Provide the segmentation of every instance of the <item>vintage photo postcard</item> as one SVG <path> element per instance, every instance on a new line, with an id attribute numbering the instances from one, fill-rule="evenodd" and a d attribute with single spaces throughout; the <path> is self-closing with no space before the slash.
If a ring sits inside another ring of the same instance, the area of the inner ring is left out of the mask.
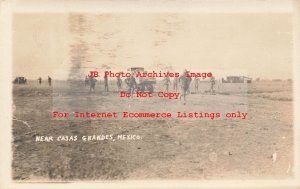
<path id="1" fill-rule="evenodd" d="M 196 0 L 127 0 L 73 1 L 1 0 L 0 4 L 1 90 L 1 137 L 1 178 L 0 188 L 6 189 L 27 188 L 275 188 L 299 188 L 299 158 L 300 58 L 300 1 L 294 0 L 220 0 L 216 1 Z"/>

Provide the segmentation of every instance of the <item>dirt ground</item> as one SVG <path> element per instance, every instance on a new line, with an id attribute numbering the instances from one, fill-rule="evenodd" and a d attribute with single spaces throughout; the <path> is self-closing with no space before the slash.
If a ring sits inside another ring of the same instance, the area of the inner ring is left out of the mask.
<path id="1" fill-rule="evenodd" d="M 227 84 L 218 84 L 216 87 L 217 95 L 211 95 L 204 92 L 209 89 L 209 83 L 204 83 L 199 86 L 200 90 L 197 94 L 191 86 L 191 93 L 187 97 L 187 105 L 183 104 L 177 100 L 163 100 L 156 98 L 148 99 L 144 101 L 136 99 L 120 99 L 117 92 L 103 92 L 103 86 L 97 84 L 95 93 L 89 93 L 87 88 L 82 87 L 76 88 L 77 92 L 65 90 L 58 84 L 50 88 L 45 82 L 40 86 L 35 82 L 30 82 L 26 85 L 14 85 L 13 90 L 14 111 L 12 124 L 13 142 L 13 179 L 31 181 L 51 180 L 55 181 L 125 179 L 262 179 L 289 178 L 293 176 L 293 112 L 292 83 L 287 81 L 276 82 L 266 81 L 260 81 L 248 85 L 245 90 L 244 85 Z M 81 107 L 81 111 L 122 111 L 132 107 L 139 107 L 135 110 L 194 111 L 198 110 L 215 111 L 219 109 L 226 110 L 237 110 L 241 109 L 248 112 L 247 120 L 235 119 L 221 119 L 217 120 L 201 119 L 171 119 L 149 120 L 145 119 L 75 120 L 53 120 L 51 114 L 53 110 L 70 111 Z M 108 140 L 84 142 L 80 140 L 74 142 L 66 141 L 36 142 L 36 136 L 40 135 L 57 137 L 61 135 L 76 136 L 80 139 L 83 136 L 103 134 L 124 135 L 138 135 L 143 138 L 139 140 Z M 157 86 L 155 91 L 160 90 L 164 86 Z M 110 90 L 115 91 L 117 86 L 112 86 Z"/>

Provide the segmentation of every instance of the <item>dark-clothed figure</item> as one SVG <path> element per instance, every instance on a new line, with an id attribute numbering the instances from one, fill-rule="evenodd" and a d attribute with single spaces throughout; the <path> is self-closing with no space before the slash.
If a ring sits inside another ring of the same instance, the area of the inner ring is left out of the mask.
<path id="1" fill-rule="evenodd" d="M 176 93 L 178 89 L 178 80 L 180 80 L 176 77 L 177 78 L 174 78 L 173 84 L 173 88 Z"/>
<path id="2" fill-rule="evenodd" d="M 136 88 L 136 81 L 135 77 L 131 76 L 130 78 L 126 78 L 125 81 L 125 82 L 128 86 L 128 89 L 131 95 L 131 98 L 133 96 L 135 88 Z"/>
<path id="3" fill-rule="evenodd" d="M 89 79 L 87 75 L 85 78 L 85 86 L 88 86 L 89 84 Z"/>
<path id="4" fill-rule="evenodd" d="M 41 85 L 42 81 L 42 78 L 40 76 L 38 79 L 39 84 Z"/>
<path id="5" fill-rule="evenodd" d="M 51 86 L 52 80 L 52 79 L 49 75 L 48 78 L 48 82 L 49 86 Z"/>
<path id="6" fill-rule="evenodd" d="M 214 85 L 215 87 L 215 78 L 213 77 L 212 76 L 210 80 L 211 88 L 210 86 L 211 94 L 215 94 Z"/>
<path id="7" fill-rule="evenodd" d="M 104 77 L 104 80 L 105 92 L 108 92 L 109 91 L 108 84 L 108 77 L 106 74 Z"/>
<path id="8" fill-rule="evenodd" d="M 118 90 L 119 92 L 122 88 L 122 79 L 119 77 L 117 77 L 117 84 Z"/>
<path id="9" fill-rule="evenodd" d="M 90 92 L 93 92 L 91 91 L 95 92 L 95 85 L 97 80 L 93 77 L 90 77 L 89 84 L 90 82 Z"/>
<path id="10" fill-rule="evenodd" d="M 188 92 L 191 81 L 192 80 L 191 77 L 187 77 L 186 75 L 187 71 L 185 70 L 183 74 L 179 77 L 179 81 L 181 90 L 180 99 L 181 100 L 183 96 L 184 104 L 185 105 L 186 103 L 186 96 Z"/>
<path id="11" fill-rule="evenodd" d="M 164 82 L 165 87 L 165 91 L 167 91 L 168 93 L 169 89 L 169 85 L 171 84 L 170 78 L 169 77 L 165 77 L 163 82 Z"/>

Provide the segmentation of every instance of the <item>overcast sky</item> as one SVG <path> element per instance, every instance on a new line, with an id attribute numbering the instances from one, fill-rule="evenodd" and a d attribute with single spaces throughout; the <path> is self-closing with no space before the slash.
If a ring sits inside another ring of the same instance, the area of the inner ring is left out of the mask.
<path id="1" fill-rule="evenodd" d="M 239 13 L 231 14 L 210 13 L 192 14 L 183 13 L 177 14 L 166 13 L 104 14 L 100 15 L 92 14 L 25 14 L 14 14 L 13 33 L 13 76 L 24 76 L 31 79 L 35 79 L 42 75 L 45 79 L 48 75 L 52 76 L 59 72 L 68 73 L 76 68 L 93 68 L 101 71 L 105 64 L 118 71 L 126 71 L 127 67 L 142 66 L 149 70 L 166 68 L 181 72 L 185 68 L 192 71 L 211 71 L 241 73 L 254 78 L 258 77 L 271 79 L 276 78 L 286 79 L 292 77 L 292 15 L 285 13 L 275 14 L 253 13 L 243 14 Z"/>

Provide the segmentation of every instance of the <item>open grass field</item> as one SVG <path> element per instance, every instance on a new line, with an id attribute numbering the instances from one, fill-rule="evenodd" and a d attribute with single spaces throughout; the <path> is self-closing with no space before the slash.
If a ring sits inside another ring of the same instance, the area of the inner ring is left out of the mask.
<path id="1" fill-rule="evenodd" d="M 73 87 L 63 82 L 54 81 L 51 88 L 46 82 L 39 86 L 35 81 L 31 81 L 26 85 L 13 85 L 13 119 L 12 123 L 13 143 L 13 179 L 31 181 L 53 180 L 57 181 L 80 180 L 155 179 L 265 179 L 288 178 L 293 176 L 293 111 L 292 83 L 287 81 L 274 82 L 268 81 L 255 82 L 251 84 L 216 84 L 216 96 L 205 92 L 210 88 L 209 83 L 200 83 L 198 92 L 194 91 L 193 83 L 185 105 L 178 100 L 161 99 L 156 97 L 147 99 L 120 98 L 114 82 L 110 83 L 110 92 L 103 92 L 104 87 L 98 82 L 94 93 L 90 93 L 88 88 L 81 83 Z M 57 120 L 52 119 L 52 111 L 96 111 L 100 112 L 109 111 L 121 112 L 126 111 L 176 112 L 181 111 L 240 111 L 248 112 L 247 119 L 180 119 L 176 118 L 168 119 L 100 119 L 96 120 L 86 119 L 77 120 L 73 119 Z M 102 140 L 82 141 L 82 137 L 94 135 L 137 135 L 142 138 L 136 140 Z M 53 136 L 56 140 L 57 136 L 78 136 L 78 141 L 66 141 L 36 142 L 36 136 Z M 154 91 L 163 90 L 163 86 L 158 83 Z"/>

